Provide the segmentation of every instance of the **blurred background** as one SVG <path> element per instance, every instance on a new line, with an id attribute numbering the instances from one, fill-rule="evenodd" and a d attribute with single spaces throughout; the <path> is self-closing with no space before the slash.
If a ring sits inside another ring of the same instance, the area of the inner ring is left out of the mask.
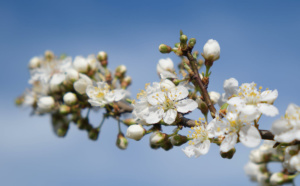
<path id="1" fill-rule="evenodd" d="M 86 132 L 80 131 L 72 124 L 66 138 L 59 138 L 53 133 L 49 117 L 30 116 L 30 109 L 19 108 L 14 105 L 14 99 L 28 87 L 29 72 L 27 66 L 31 56 L 42 55 L 47 48 L 58 55 L 62 53 L 72 56 L 94 54 L 103 49 L 109 56 L 109 67 L 113 69 L 120 64 L 125 64 L 128 69 L 128 75 L 132 76 L 133 83 L 130 89 L 133 97 L 143 88 L 145 83 L 159 81 L 156 71 L 156 65 L 159 59 L 171 57 L 176 64 L 180 59 L 174 54 L 165 55 L 158 52 L 158 46 L 162 43 L 172 45 L 178 41 L 180 28 L 189 38 L 193 37 L 197 39 L 196 50 L 202 51 L 203 46 L 208 39 L 216 39 L 221 47 L 221 57 L 212 68 L 209 91 L 223 92 L 223 81 L 234 76 L 240 83 L 253 81 L 264 88 L 278 89 L 279 96 L 275 103 L 281 114 L 274 118 L 262 117 L 260 125 L 262 129 L 269 129 L 273 121 L 283 115 L 288 104 L 293 102 L 300 105 L 299 95 L 300 63 L 299 59 L 300 23 L 300 1 L 281 1 L 277 0 L 255 1 L 165 1 L 161 0 L 141 1 L 95 1 L 58 0 L 46 1 L 1 0 L 0 5 L 0 47 L 1 65 L 0 82 L 1 86 L 0 111 L 0 185 L 46 185 L 168 185 L 257 185 L 250 182 L 242 169 L 248 160 L 250 149 L 238 143 L 236 155 L 230 160 L 222 159 L 219 154 L 219 147 L 212 145 L 209 154 L 199 158 L 187 158 L 181 150 L 185 146 L 175 147 L 169 151 L 150 149 L 148 135 L 138 142 L 130 139 L 128 149 L 124 151 L 118 149 L 115 145 L 118 124 L 113 120 L 106 122 L 102 129 L 99 139 L 95 142 L 88 139 Z M 101 118 L 100 114 L 92 113 L 92 123 L 98 124 Z M 275 164 L 271 169 L 279 171 L 281 167 Z M 199 118 L 198 111 L 189 118 Z M 122 131 L 126 132 L 125 126 Z M 300 183 L 299 177 L 296 182 Z"/>

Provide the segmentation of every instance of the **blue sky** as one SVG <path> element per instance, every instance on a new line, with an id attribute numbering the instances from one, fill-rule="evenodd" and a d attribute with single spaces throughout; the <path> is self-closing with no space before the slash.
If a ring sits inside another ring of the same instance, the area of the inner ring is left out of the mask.
<path id="1" fill-rule="evenodd" d="M 133 84 L 130 89 L 133 96 L 149 82 L 158 81 L 155 69 L 157 61 L 161 58 L 171 57 L 175 63 L 179 58 L 173 54 L 163 55 L 158 52 L 158 46 L 162 43 L 171 45 L 178 41 L 180 28 L 187 36 L 197 38 L 196 50 L 200 51 L 207 40 L 212 38 L 219 41 L 221 48 L 221 58 L 213 66 L 209 89 L 222 92 L 223 81 L 231 77 L 238 79 L 240 83 L 253 81 L 266 88 L 279 90 L 279 96 L 275 103 L 282 116 L 289 103 L 293 102 L 300 105 L 299 94 L 299 78 L 300 6 L 299 1 L 189 1 L 22 1 L 0 1 L 0 51 L 2 70 L 0 74 L 1 91 L 0 148 L 0 185 L 117 185 L 122 183 L 126 185 L 170 185 L 195 184 L 214 185 L 253 185 L 244 174 L 243 167 L 248 160 L 249 149 L 238 144 L 236 156 L 231 160 L 221 159 L 218 148 L 215 144 L 206 156 L 196 159 L 189 159 L 181 152 L 181 148 L 174 148 L 170 151 L 153 150 L 148 147 L 148 136 L 139 142 L 131 141 L 126 151 L 121 151 L 114 146 L 117 130 L 117 124 L 111 120 L 105 123 L 98 142 L 89 141 L 85 133 L 72 126 L 66 138 L 60 139 L 53 134 L 48 117 L 29 117 L 30 110 L 14 107 L 13 102 L 14 98 L 21 94 L 26 87 L 29 76 L 27 65 L 30 58 L 36 55 L 40 55 L 47 49 L 53 50 L 56 54 L 65 53 L 72 56 L 89 54 L 104 50 L 109 54 L 109 65 L 112 70 L 119 64 L 126 64 L 128 73 L 133 79 Z M 272 123 L 276 118 L 263 117 L 261 121 L 262 128 L 269 129 Z M 100 121 L 100 116 L 93 113 L 92 121 L 96 123 Z M 197 113 L 190 116 L 198 118 Z"/>

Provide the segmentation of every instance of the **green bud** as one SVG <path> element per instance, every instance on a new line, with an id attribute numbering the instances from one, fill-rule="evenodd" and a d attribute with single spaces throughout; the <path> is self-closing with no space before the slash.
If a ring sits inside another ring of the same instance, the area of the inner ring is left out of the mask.
<path id="1" fill-rule="evenodd" d="M 119 132 L 116 143 L 117 147 L 123 150 L 127 148 L 128 144 L 128 141 L 121 132 L 120 134 Z"/>
<path id="2" fill-rule="evenodd" d="M 195 38 L 191 38 L 189 41 L 189 45 L 192 49 L 194 47 L 196 43 L 196 39 Z"/>
<path id="3" fill-rule="evenodd" d="M 162 53 L 170 53 L 172 50 L 173 49 L 169 46 L 164 44 L 161 44 L 159 47 L 159 51 Z"/>
<path id="4" fill-rule="evenodd" d="M 185 35 L 181 35 L 180 38 L 180 43 L 182 43 L 186 44 L 186 43 L 188 39 L 189 38 Z"/>
<path id="5" fill-rule="evenodd" d="M 131 118 L 129 118 L 122 121 L 122 122 L 127 125 L 131 125 L 136 124 L 136 120 Z"/>
<path id="6" fill-rule="evenodd" d="M 60 137 L 65 137 L 67 133 L 68 129 L 67 127 L 62 127 L 58 129 L 56 134 Z"/>
<path id="7" fill-rule="evenodd" d="M 102 62 L 100 61 L 106 61 L 108 57 L 107 53 L 103 51 L 99 51 L 101 52 L 98 52 L 97 57 L 98 61 Z"/>
<path id="8" fill-rule="evenodd" d="M 45 54 L 44 55 L 46 60 L 49 61 L 53 60 L 54 58 L 55 57 L 53 52 L 49 50 L 45 51 Z"/>
<path id="9" fill-rule="evenodd" d="M 61 115 L 62 114 L 64 115 L 70 113 L 71 109 L 69 106 L 65 105 L 60 105 L 59 111 Z"/>
<path id="10" fill-rule="evenodd" d="M 99 128 L 94 128 L 96 129 L 91 129 L 88 134 L 89 138 L 90 139 L 94 141 L 96 141 L 98 139 L 99 133 Z"/>
<path id="11" fill-rule="evenodd" d="M 231 149 L 227 152 L 220 152 L 221 157 L 223 158 L 232 159 L 232 158 L 234 155 L 236 151 L 236 150 L 237 149 L 233 148 Z"/>
<path id="12" fill-rule="evenodd" d="M 173 148 L 173 146 L 170 140 L 168 140 L 164 141 L 164 143 L 160 146 L 166 151 L 167 151 Z"/>
<path id="13" fill-rule="evenodd" d="M 175 135 L 170 138 L 170 143 L 171 141 L 172 145 L 176 146 L 180 146 L 188 141 L 187 137 L 185 136 L 179 135 L 181 134 L 177 134 Z"/>

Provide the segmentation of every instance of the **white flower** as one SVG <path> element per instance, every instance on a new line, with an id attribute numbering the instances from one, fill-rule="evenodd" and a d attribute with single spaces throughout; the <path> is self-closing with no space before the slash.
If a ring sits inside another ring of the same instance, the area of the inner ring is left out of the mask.
<path id="1" fill-rule="evenodd" d="M 210 39 L 206 42 L 206 43 L 203 48 L 203 56 L 206 60 L 210 60 L 214 61 L 218 59 L 219 59 L 220 55 L 220 48 L 219 44 L 216 40 Z"/>
<path id="2" fill-rule="evenodd" d="M 209 96 L 212 102 L 212 104 L 216 104 L 219 100 L 220 98 L 220 94 L 218 92 L 212 91 L 210 93 L 209 91 Z"/>
<path id="3" fill-rule="evenodd" d="M 188 146 L 184 149 L 181 150 L 189 157 L 189 158 L 193 156 L 197 157 L 196 158 L 202 155 L 204 155 L 208 153 L 210 147 L 210 143 L 209 136 L 211 136 L 210 132 L 203 124 L 197 123 L 197 125 L 191 129 L 195 130 L 194 131 L 191 136 L 194 139 L 191 141 L 189 141 L 189 146 Z M 190 137 L 189 135 L 186 137 Z"/>
<path id="4" fill-rule="evenodd" d="M 234 147 L 237 142 L 238 136 L 241 143 L 250 148 L 255 147 L 259 144 L 261 140 L 261 136 L 257 128 L 256 128 L 250 124 L 253 120 L 253 117 L 248 117 L 242 114 L 232 112 L 228 112 L 225 117 L 221 120 L 217 118 L 213 119 L 209 124 L 212 130 L 212 132 L 216 136 L 224 135 L 225 137 L 222 142 L 220 146 L 221 153 L 222 152 L 227 152 Z M 255 119 L 258 116 L 254 116 Z"/>
<path id="5" fill-rule="evenodd" d="M 143 137 L 146 131 L 145 130 L 141 125 L 130 125 L 127 129 L 126 137 L 133 139 L 138 141 L 139 140 Z"/>
<path id="6" fill-rule="evenodd" d="M 74 67 L 78 72 L 83 73 L 87 73 L 89 65 L 88 60 L 87 61 L 84 57 L 80 56 L 76 56 L 78 57 L 75 57 L 73 64 Z"/>
<path id="7" fill-rule="evenodd" d="M 252 179 L 250 180 L 256 181 L 261 184 L 263 185 L 267 183 L 268 178 L 268 174 L 266 171 L 265 173 L 261 170 L 267 170 L 266 164 L 256 164 L 252 162 L 248 162 L 245 166 L 244 169 L 245 173 Z"/>
<path id="8" fill-rule="evenodd" d="M 279 113 L 277 108 L 276 107 L 272 105 L 275 100 L 278 96 L 278 94 L 277 90 L 272 91 L 268 90 L 261 92 L 261 87 L 257 91 L 256 84 L 254 83 L 243 83 L 239 88 L 239 90 L 238 97 L 234 97 L 227 101 L 228 104 L 234 106 L 239 111 L 246 115 L 252 115 L 263 114 L 269 116 L 274 116 L 278 114 Z"/>
<path id="9" fill-rule="evenodd" d="M 271 131 L 275 136 L 274 139 L 279 142 L 284 142 L 289 143 L 295 140 L 300 140 L 300 107 L 294 104 L 290 104 L 287 109 L 284 117 L 275 121 L 272 126 Z"/>
<path id="10" fill-rule="evenodd" d="M 227 102 L 228 98 L 235 94 L 237 95 L 238 93 L 238 82 L 235 78 L 231 78 L 226 80 L 225 79 L 223 86 L 225 93 L 222 94 L 221 98 L 220 98 L 218 103 L 220 107 L 225 103 Z"/>
<path id="11" fill-rule="evenodd" d="M 126 95 L 126 91 L 122 89 L 117 89 L 110 91 L 110 88 L 108 84 L 104 82 L 98 82 L 97 84 L 97 88 L 92 85 L 88 85 L 86 89 L 86 94 L 87 94 L 89 98 L 88 102 L 93 106 L 100 106 L 102 107 L 106 105 L 115 101 L 119 101 L 125 97 Z"/>
<path id="12" fill-rule="evenodd" d="M 169 58 L 165 58 L 167 59 L 160 59 L 157 65 L 157 73 L 160 74 L 161 74 L 168 77 L 168 76 L 171 77 L 175 78 L 177 76 L 173 73 L 175 72 L 174 65 L 173 61 Z"/>
<path id="13" fill-rule="evenodd" d="M 30 61 L 28 66 L 29 66 L 30 69 L 34 69 L 37 68 L 41 65 L 42 61 L 43 60 L 39 57 L 33 57 Z"/>
<path id="14" fill-rule="evenodd" d="M 298 154 L 293 156 L 290 160 L 289 165 L 290 163 L 290 166 L 297 170 L 299 173 L 300 171 L 300 152 L 298 152 Z"/>
<path id="15" fill-rule="evenodd" d="M 76 103 L 77 102 L 77 98 L 76 94 L 72 93 L 73 92 L 69 92 L 67 93 L 63 96 L 63 100 L 65 104 L 70 105 L 72 105 Z"/>
<path id="16" fill-rule="evenodd" d="M 75 81 L 73 85 L 76 92 L 78 92 L 80 94 L 84 94 L 86 93 L 86 89 L 88 85 L 92 85 L 93 84 L 91 79 L 87 76 L 83 74 L 79 74 L 79 78 L 80 77 L 76 82 Z"/>
<path id="17" fill-rule="evenodd" d="M 178 86 L 170 89 L 165 89 L 161 91 L 154 93 L 150 94 L 147 98 L 148 102 L 150 105 L 149 110 L 149 114 L 145 119 L 148 124 L 154 124 L 158 122 L 159 122 L 162 118 L 164 122 L 168 124 L 172 124 L 175 120 L 177 116 L 177 112 L 184 113 L 186 113 L 193 110 L 197 108 L 198 104 L 194 100 L 190 99 L 185 99 L 188 95 L 189 94 L 187 89 L 186 88 L 182 86 Z"/>
<path id="18" fill-rule="evenodd" d="M 54 97 L 48 96 L 43 97 L 39 98 L 37 105 L 38 106 L 38 110 L 41 112 L 48 112 L 52 110 L 55 104 L 55 102 L 53 98 Z"/>

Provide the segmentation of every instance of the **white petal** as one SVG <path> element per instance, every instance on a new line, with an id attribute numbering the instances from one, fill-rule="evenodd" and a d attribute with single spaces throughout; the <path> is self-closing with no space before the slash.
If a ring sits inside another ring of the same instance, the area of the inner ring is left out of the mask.
<path id="1" fill-rule="evenodd" d="M 221 153 L 222 152 L 227 152 L 233 148 L 234 148 L 234 147 L 237 142 L 237 137 L 238 137 L 236 133 L 230 133 L 229 135 L 225 136 L 225 138 L 222 142 L 220 146 Z"/>
<path id="2" fill-rule="evenodd" d="M 274 139 L 279 142 L 282 142 L 289 143 L 296 139 L 297 131 L 298 130 L 291 130 L 286 132 L 285 132 L 278 135 L 275 135 Z"/>
<path id="3" fill-rule="evenodd" d="M 163 118 L 164 122 L 168 124 L 172 124 L 175 120 L 177 116 L 177 111 L 173 109 L 168 109 L 170 110 L 166 110 L 168 111 L 164 113 Z"/>
<path id="4" fill-rule="evenodd" d="M 163 117 L 164 111 L 163 109 L 157 109 L 157 107 L 153 107 L 149 108 L 149 115 L 147 116 L 145 116 L 146 123 L 150 124 L 154 124 L 159 122 Z"/>
<path id="5" fill-rule="evenodd" d="M 168 93 L 168 97 L 173 100 L 179 100 L 183 99 L 187 97 L 189 92 L 188 91 L 184 86 L 178 86 L 176 87 L 171 89 Z"/>
<path id="6" fill-rule="evenodd" d="M 275 106 L 267 104 L 258 104 L 258 110 L 263 114 L 267 116 L 271 116 L 272 117 L 278 114 L 279 114 L 279 112 L 277 108 Z"/>
<path id="7" fill-rule="evenodd" d="M 105 106 L 106 102 L 101 100 L 102 101 L 91 99 L 89 99 L 88 102 L 93 106 L 100 106 L 101 107 Z"/>
<path id="8" fill-rule="evenodd" d="M 169 90 L 175 87 L 175 84 L 171 81 L 168 79 L 164 79 L 161 83 L 160 87 L 162 88 L 160 89 L 168 89 Z"/>
<path id="9" fill-rule="evenodd" d="M 255 147 L 259 145 L 261 140 L 261 136 L 258 130 L 254 126 L 250 125 L 247 125 L 242 127 L 239 133 L 240 136 L 239 137 L 240 141 L 246 146 L 251 148 Z"/>
<path id="10" fill-rule="evenodd" d="M 286 119 L 279 119 L 275 121 L 274 121 L 271 128 L 271 132 L 276 135 L 280 134 L 287 131 L 291 129 L 291 127 Z"/>
<path id="11" fill-rule="evenodd" d="M 210 140 L 206 140 L 202 143 L 198 143 L 200 144 L 195 145 L 195 150 L 194 148 L 195 156 L 196 158 L 200 156 L 200 155 L 204 155 L 208 153 L 210 146 L 211 142 L 210 144 Z"/>
<path id="12" fill-rule="evenodd" d="M 226 102 L 230 105 L 237 106 L 244 105 L 245 103 L 245 101 L 239 97 L 233 97 Z"/>
<path id="13" fill-rule="evenodd" d="M 261 97 L 260 101 L 267 101 L 269 103 L 273 103 L 276 99 L 278 96 L 278 92 L 277 90 L 273 90 L 273 91 L 268 90 L 266 91 L 265 91 L 261 93 Z"/>
<path id="14" fill-rule="evenodd" d="M 296 113 L 299 108 L 298 106 L 292 103 L 288 105 L 286 112 L 287 115 L 292 115 Z"/>
<path id="15" fill-rule="evenodd" d="M 192 146 L 188 146 L 184 149 L 181 150 L 185 153 L 186 156 L 190 158 L 195 155 L 194 148 Z"/>
<path id="16" fill-rule="evenodd" d="M 165 99 L 166 94 L 163 92 L 157 92 L 150 94 L 147 98 L 148 102 L 152 105 L 156 105 L 161 104 L 164 102 L 165 102 L 166 98 Z"/>
<path id="17" fill-rule="evenodd" d="M 190 111 L 195 110 L 198 106 L 197 102 L 193 101 L 195 100 L 189 99 L 184 99 L 186 100 L 182 100 L 178 102 L 177 103 L 176 107 L 178 112 L 185 113 L 189 112 Z"/>
<path id="18" fill-rule="evenodd" d="M 223 86 L 224 89 L 226 94 L 232 96 L 230 95 L 237 94 L 238 90 L 238 82 L 235 78 L 232 78 L 225 80 Z"/>
<path id="19" fill-rule="evenodd" d="M 257 112 L 257 107 L 253 105 L 247 105 L 245 106 L 241 109 L 241 112 L 246 115 L 253 115 L 257 114 L 258 110 Z"/>
<path id="20" fill-rule="evenodd" d="M 113 91 L 115 96 L 115 100 L 113 101 L 119 101 L 125 97 L 127 92 L 125 92 L 127 91 L 122 89 L 118 89 Z"/>

